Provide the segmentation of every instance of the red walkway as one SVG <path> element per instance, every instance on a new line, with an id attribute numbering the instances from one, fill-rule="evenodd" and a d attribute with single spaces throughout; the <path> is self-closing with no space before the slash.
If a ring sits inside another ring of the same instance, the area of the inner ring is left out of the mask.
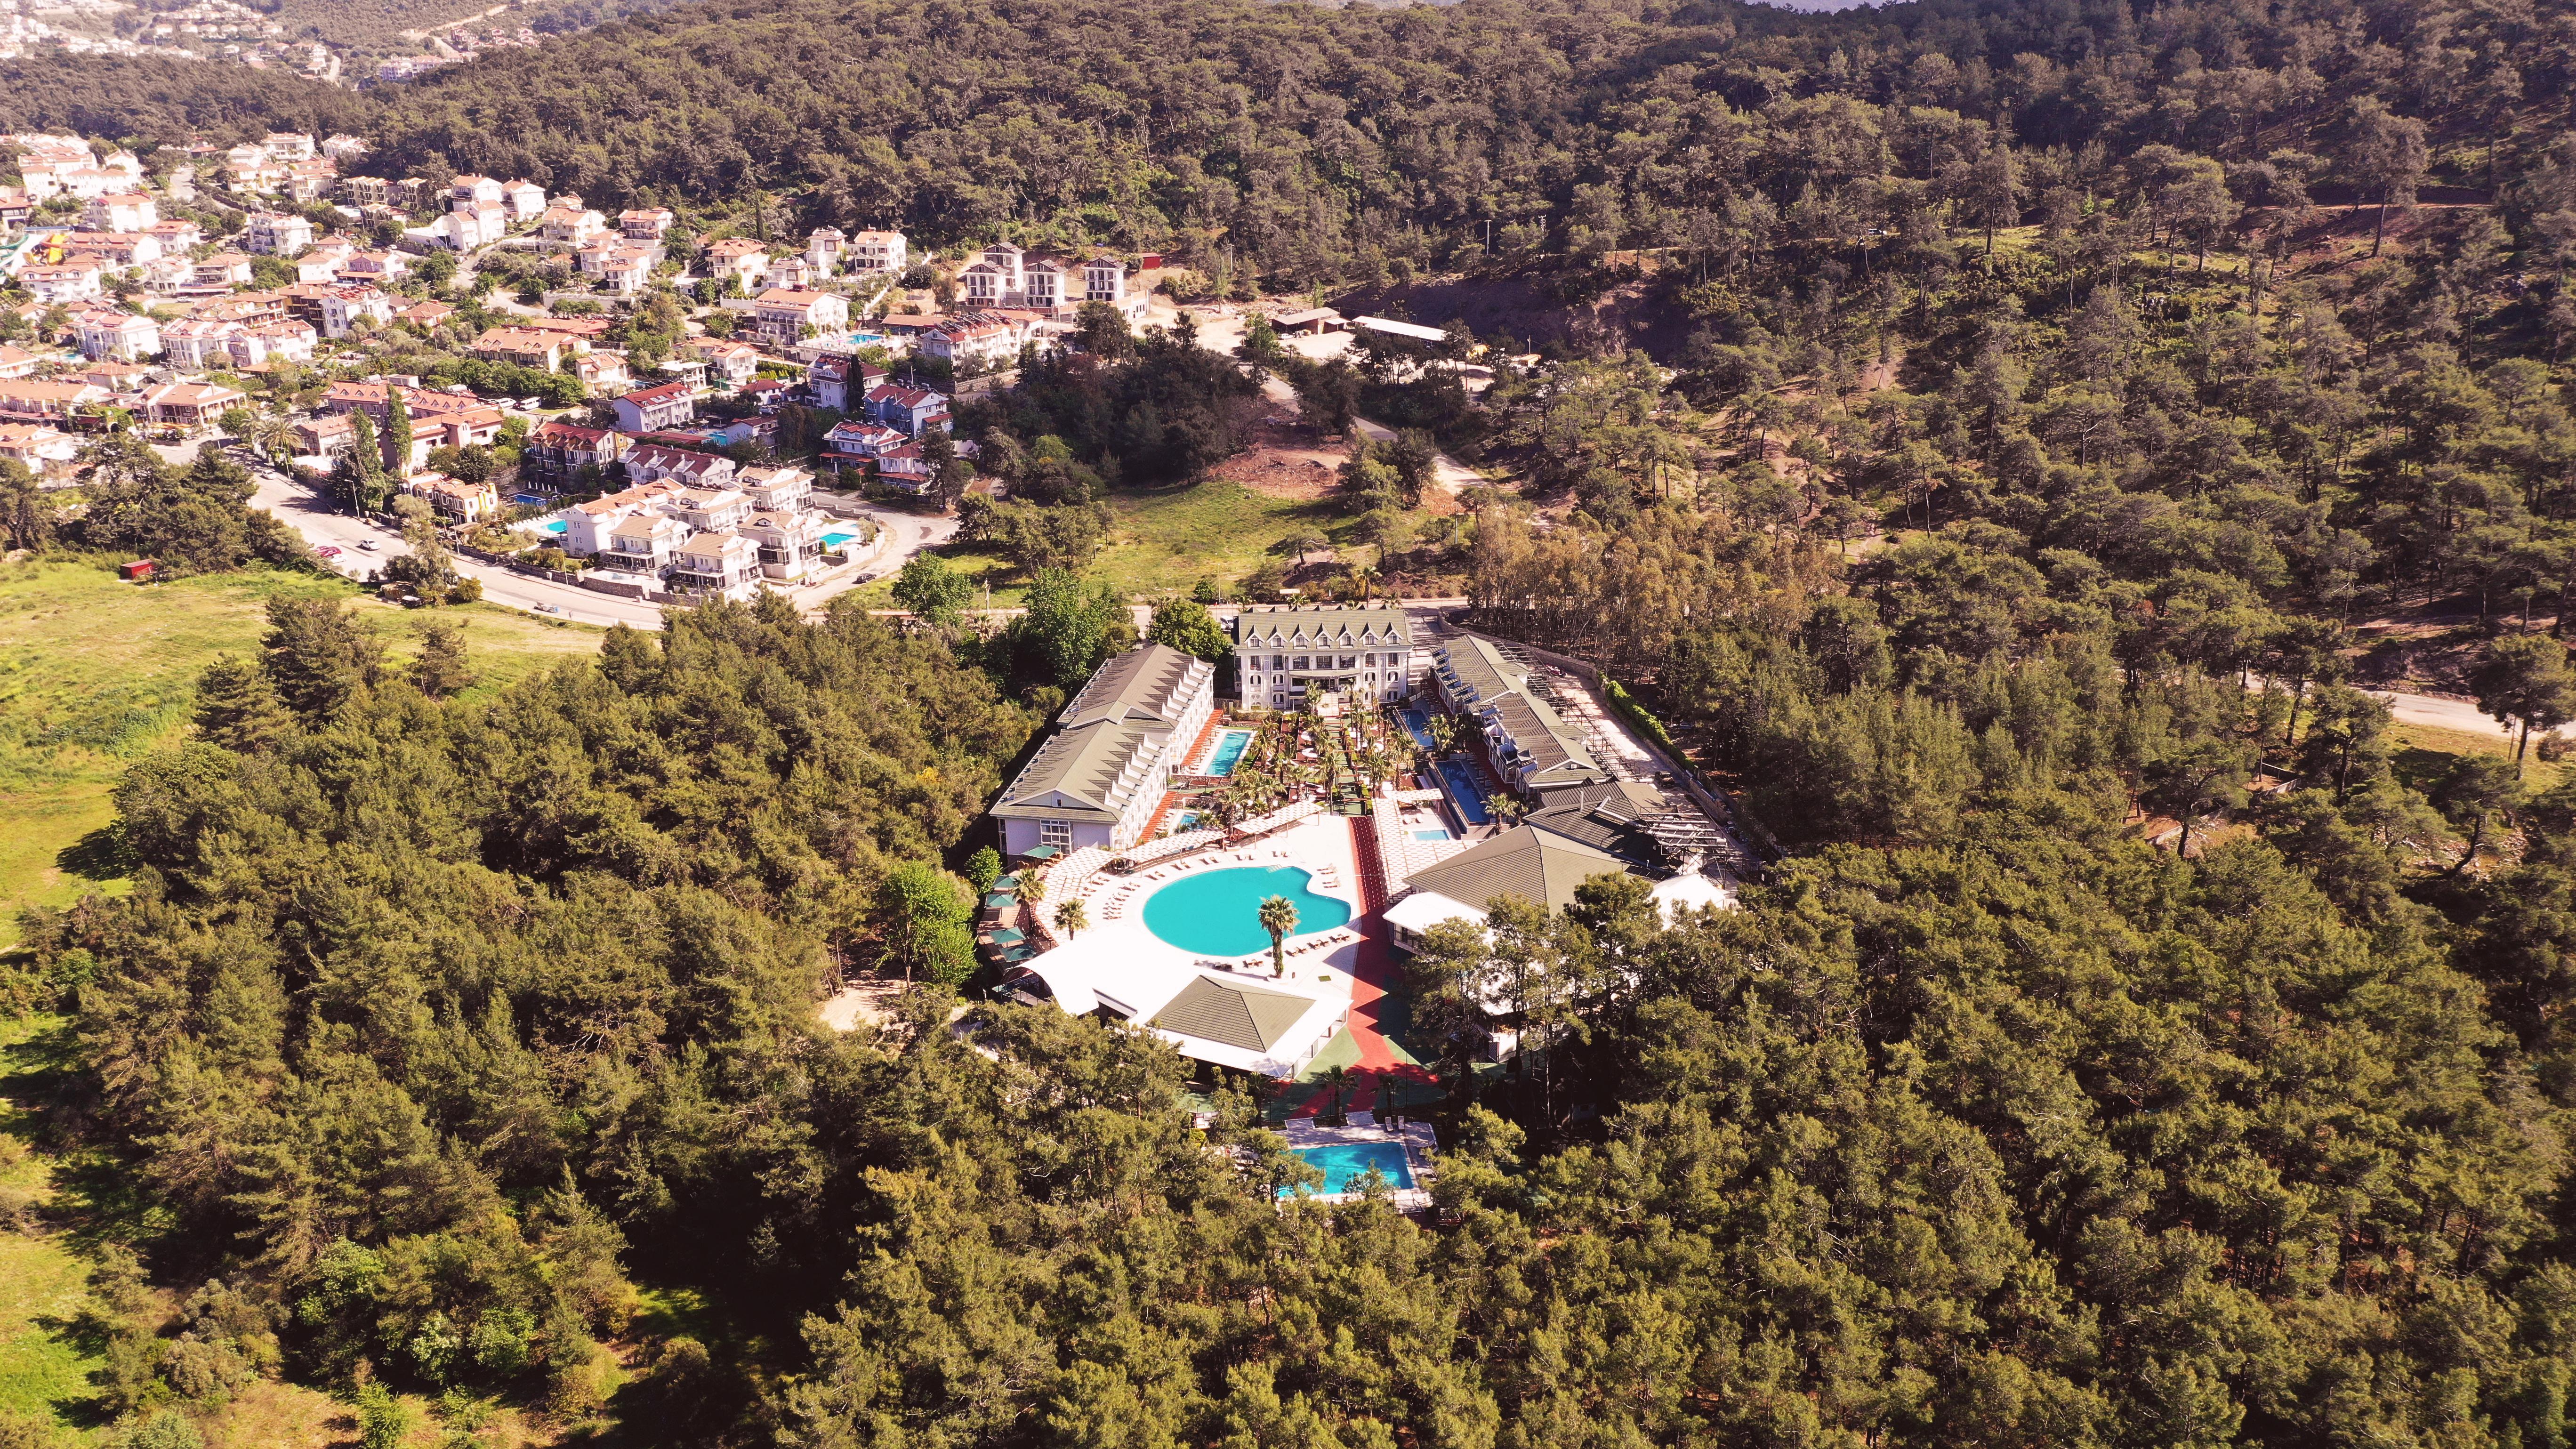
<path id="1" fill-rule="evenodd" d="M 1345 1108 L 1374 1109 L 1381 1078 L 1407 1083 L 1432 1084 L 1436 1079 L 1421 1067 L 1401 1059 L 1381 1024 L 1383 1004 L 1390 991 L 1401 985 L 1401 971 L 1382 915 L 1388 901 L 1387 877 L 1372 816 L 1349 817 L 1361 899 L 1361 916 L 1353 923 L 1362 934 L 1352 968 L 1352 1005 L 1346 1026 L 1360 1052 L 1344 1095 Z M 1318 1086 L 1290 1115 L 1313 1116 L 1331 1106 L 1331 1088 Z"/>

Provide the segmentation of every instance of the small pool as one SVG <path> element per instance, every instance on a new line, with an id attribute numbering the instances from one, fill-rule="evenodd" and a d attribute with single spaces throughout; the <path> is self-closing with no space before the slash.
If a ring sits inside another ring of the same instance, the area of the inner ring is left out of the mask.
<path id="1" fill-rule="evenodd" d="M 559 519 L 546 522 L 542 526 L 542 531 L 557 535 L 562 535 L 568 531 L 568 522 Z"/>
<path id="2" fill-rule="evenodd" d="M 1187 832 L 1196 828 L 1203 817 L 1196 811 L 1183 811 L 1175 820 L 1169 833 L 1176 834 Z"/>
<path id="3" fill-rule="evenodd" d="M 1444 760 L 1437 763 L 1437 769 L 1450 787 L 1452 799 L 1465 820 L 1473 826 L 1491 823 L 1492 817 L 1472 768 L 1462 761 Z"/>
<path id="4" fill-rule="evenodd" d="M 1426 750 L 1436 749 L 1436 745 L 1428 730 L 1428 714 L 1421 709 L 1408 707 L 1401 711 L 1401 716 L 1408 731 L 1419 745 Z"/>
<path id="5" fill-rule="evenodd" d="M 550 501 L 546 496 L 529 493 L 518 493 L 513 496 L 513 503 L 523 506 L 536 506 L 544 504 Z"/>
<path id="6" fill-rule="evenodd" d="M 1412 838 L 1418 841 L 1447 841 L 1454 838 L 1450 832 L 1444 828 L 1414 830 Z"/>
<path id="7" fill-rule="evenodd" d="M 1238 957 L 1269 949 L 1270 937 L 1257 918 L 1261 902 L 1272 896 L 1286 897 L 1298 912 L 1294 937 L 1333 929 L 1348 923 L 1352 910 L 1346 902 L 1311 890 L 1311 873 L 1296 867 L 1237 867 L 1184 876 L 1156 890 L 1146 901 L 1141 918 L 1152 934 L 1173 947 L 1205 956 Z"/>
<path id="8" fill-rule="evenodd" d="M 1209 763 L 1201 773 L 1212 776 L 1226 776 L 1233 772 L 1254 736 L 1254 732 L 1249 730 L 1226 730 L 1222 735 Z"/>
<path id="9" fill-rule="evenodd" d="M 823 541 L 827 548 L 837 551 L 849 543 L 857 540 L 860 536 L 854 533 L 841 532 L 825 534 Z"/>
<path id="10" fill-rule="evenodd" d="M 1354 1192 L 1373 1167 L 1395 1188 L 1411 1188 L 1414 1184 L 1405 1150 L 1401 1142 L 1381 1141 L 1357 1143 L 1340 1143 L 1295 1149 L 1295 1154 L 1323 1172 L 1325 1181 L 1313 1191 L 1325 1195 Z M 1280 1188 L 1279 1197 L 1294 1197 L 1295 1188 Z"/>

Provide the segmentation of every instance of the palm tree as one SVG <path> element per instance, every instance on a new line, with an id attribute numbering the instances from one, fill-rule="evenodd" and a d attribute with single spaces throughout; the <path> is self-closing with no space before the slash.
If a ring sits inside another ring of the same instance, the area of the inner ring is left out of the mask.
<path id="1" fill-rule="evenodd" d="M 272 414 L 260 421 L 250 440 L 272 463 L 291 455 L 298 438 L 294 421 L 282 412 Z"/>
<path id="2" fill-rule="evenodd" d="M 1284 976 L 1284 938 L 1296 930 L 1299 915 L 1292 902 L 1284 896 L 1271 896 L 1262 901 L 1258 909 L 1258 921 L 1271 937 L 1274 968 L 1274 976 Z"/>
<path id="3" fill-rule="evenodd" d="M 1087 909 L 1081 899 L 1069 899 L 1059 904 L 1054 914 L 1054 923 L 1069 939 L 1088 927 Z"/>
<path id="4" fill-rule="evenodd" d="M 1332 1104 L 1329 1116 L 1335 1125 L 1343 1125 L 1343 1110 L 1344 1092 L 1350 1077 L 1348 1069 L 1337 1065 L 1320 1074 L 1332 1093 Z"/>

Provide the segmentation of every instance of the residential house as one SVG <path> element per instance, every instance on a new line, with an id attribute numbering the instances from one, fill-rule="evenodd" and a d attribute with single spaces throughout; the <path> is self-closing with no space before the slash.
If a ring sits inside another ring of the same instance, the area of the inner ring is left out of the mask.
<path id="1" fill-rule="evenodd" d="M 0 459 L 20 463 L 41 478 L 68 472 L 77 458 L 81 445 L 79 438 L 46 424 L 0 423 Z"/>
<path id="2" fill-rule="evenodd" d="M 832 277 L 840 270 L 842 258 L 847 248 L 847 237 L 836 228 L 822 227 L 810 233 L 804 259 L 813 277 L 819 279 Z"/>
<path id="3" fill-rule="evenodd" d="M 139 266 L 159 258 L 162 250 L 158 236 L 143 232 L 99 232 L 77 231 L 62 238 L 62 244 L 71 250 L 96 256 L 107 268 L 120 270 Z"/>
<path id="4" fill-rule="evenodd" d="M 565 338 L 569 355 L 585 354 L 606 337 L 612 328 L 612 323 L 603 317 L 568 317 L 541 316 L 522 319 L 513 324 L 523 329 Z"/>
<path id="5" fill-rule="evenodd" d="M 862 469 L 890 451 L 910 445 L 909 435 L 866 418 L 846 419 L 833 427 L 825 436 L 823 457 L 836 467 L 844 469 Z"/>
<path id="6" fill-rule="evenodd" d="M 498 491 L 491 482 L 471 483 L 434 472 L 413 474 L 404 480 L 402 492 L 426 500 L 442 522 L 457 525 L 470 525 L 497 514 L 499 507 Z"/>
<path id="7" fill-rule="evenodd" d="M 26 227 L 33 213 L 35 201 L 22 187 L 0 186 L 0 230 L 13 230 Z"/>
<path id="8" fill-rule="evenodd" d="M 1127 270 L 1125 262 L 1117 257 L 1102 255 L 1082 264 L 1083 286 L 1081 301 L 1106 303 L 1133 317 L 1142 311 L 1145 298 L 1140 296 L 1130 299 L 1127 289 Z"/>
<path id="9" fill-rule="evenodd" d="M 319 334 L 310 324 L 294 317 L 274 317 L 236 324 L 236 330 L 227 339 L 227 347 L 236 368 L 255 368 L 272 361 L 312 362 Z"/>
<path id="10" fill-rule="evenodd" d="M 324 407 L 334 415 L 365 411 L 380 433 L 391 415 L 387 393 L 398 386 L 404 400 L 414 438 L 415 464 L 435 447 L 491 446 L 506 418 L 502 411 L 469 395 L 420 388 L 414 379 L 390 383 L 385 381 L 331 383 L 325 393 Z"/>
<path id="11" fill-rule="evenodd" d="M 945 395 L 929 389 L 888 381 L 878 383 L 867 391 L 864 404 L 866 415 L 887 426 L 917 437 L 924 425 L 932 425 L 933 418 L 946 419 L 949 401 Z"/>
<path id="12" fill-rule="evenodd" d="M 810 288 L 817 275 L 808 261 L 802 256 L 790 254 L 773 258 L 761 278 L 760 287 L 764 290 L 800 290 Z"/>
<path id="13" fill-rule="evenodd" d="M 352 335 L 362 322 L 372 323 L 375 328 L 390 326 L 393 313 L 392 298 L 380 289 L 363 285 L 343 285 L 334 287 L 321 297 L 322 334 L 336 340 Z"/>
<path id="14" fill-rule="evenodd" d="M 504 184 L 496 179 L 475 175 L 462 175 L 453 178 L 446 192 L 446 210 L 451 213 L 466 212 L 507 211 Z"/>
<path id="15" fill-rule="evenodd" d="M 103 295 L 105 269 L 97 258 L 86 254 L 75 253 L 66 256 L 60 264 L 23 267 L 17 279 L 36 302 L 43 304 L 66 304 Z"/>
<path id="16" fill-rule="evenodd" d="M 251 253 L 291 258 L 309 248 L 314 240 L 313 224 L 304 217 L 291 214 L 254 212 L 248 219 L 243 237 L 243 246 Z"/>
<path id="17" fill-rule="evenodd" d="M 251 283 L 253 276 L 252 260 L 248 255 L 236 252 L 216 253 L 191 265 L 191 285 L 202 288 L 224 290 Z"/>
<path id="18" fill-rule="evenodd" d="M 1005 855 L 1024 856 L 1043 845 L 1066 851 L 1092 846 L 1116 851 L 1136 844 L 1162 804 L 1172 774 L 1213 710 L 1215 667 L 1180 650 L 1151 643 L 1109 659 L 1059 713 L 1056 730 L 1000 796 L 990 813 L 999 825 Z"/>
<path id="19" fill-rule="evenodd" d="M 619 226 L 622 235 L 629 240 L 658 242 L 676 221 L 675 214 L 665 208 L 646 208 L 621 212 Z"/>
<path id="20" fill-rule="evenodd" d="M 738 469 L 734 461 L 721 455 L 659 444 L 643 444 L 631 448 L 623 458 L 629 479 L 637 483 L 671 480 L 690 487 L 702 488 L 722 485 L 731 481 Z"/>
<path id="21" fill-rule="evenodd" d="M 928 494 L 935 481 L 935 473 L 920 444 L 908 441 L 878 453 L 875 462 L 879 482 L 917 496 Z"/>
<path id="22" fill-rule="evenodd" d="M 158 385 L 144 390 L 142 400 L 147 421 L 154 426 L 174 427 L 191 432 L 212 428 L 225 410 L 242 406 L 247 400 L 246 395 L 234 389 L 210 384 L 181 382 Z"/>
<path id="23" fill-rule="evenodd" d="M 346 452 L 354 441 L 355 425 L 351 415 L 326 413 L 296 422 L 294 426 L 299 454 L 304 457 L 335 458 Z"/>
<path id="24" fill-rule="evenodd" d="M 938 358 L 962 368 L 988 368 L 1001 366 L 1018 356 L 1024 334 L 1009 321 L 989 313 L 969 313 L 941 321 L 920 334 L 918 345 L 923 355 Z"/>
<path id="25" fill-rule="evenodd" d="M 638 296 L 646 289 L 656 267 L 662 259 L 660 247 L 628 245 L 615 249 L 600 265 L 598 276 L 609 291 L 617 296 Z"/>
<path id="26" fill-rule="evenodd" d="M 1021 305 L 1025 287 L 1024 269 L 1025 253 L 1018 247 L 1005 243 L 987 247 L 976 262 L 965 268 L 960 277 L 963 299 L 968 307 L 982 309 Z"/>
<path id="27" fill-rule="evenodd" d="M 570 359 L 569 371 L 581 382 L 585 396 L 600 397 L 631 390 L 634 382 L 625 354 L 604 350 L 594 350 L 582 353 Z"/>
<path id="28" fill-rule="evenodd" d="M 389 286 L 408 274 L 410 269 L 409 262 L 402 252 L 394 251 L 360 251 L 349 256 L 335 272 L 335 278 L 341 282 L 380 286 Z"/>
<path id="29" fill-rule="evenodd" d="M 757 349 L 747 343 L 727 338 L 699 336 L 686 339 L 689 349 L 708 363 L 710 382 L 720 380 L 727 389 L 738 389 L 755 377 L 759 355 Z"/>
<path id="30" fill-rule="evenodd" d="M 549 208 L 542 215 L 542 234 L 548 242 L 571 247 L 579 247 L 608 235 L 606 219 L 598 211 L 560 205 Z"/>
<path id="31" fill-rule="evenodd" d="M 331 283 L 339 280 L 339 272 L 356 253 L 356 244 L 350 238 L 334 236 L 317 241 L 314 245 L 293 259 L 296 281 L 307 283 Z"/>
<path id="32" fill-rule="evenodd" d="M 76 379 L 38 379 L 33 377 L 0 381 L 0 421 L 59 423 L 79 416 L 87 411 L 113 402 L 115 395 L 111 389 Z"/>
<path id="33" fill-rule="evenodd" d="M 756 539 L 736 533 L 701 532 L 690 537 L 675 550 L 668 581 L 675 592 L 747 599 L 764 577 L 760 544 Z"/>
<path id="34" fill-rule="evenodd" d="M 507 362 L 548 372 L 556 371 L 568 345 L 568 340 L 559 334 L 496 325 L 474 339 L 470 350 L 476 358 Z"/>
<path id="35" fill-rule="evenodd" d="M 118 192 L 90 199 L 82 210 L 82 226 L 84 230 L 104 232 L 140 232 L 160 221 L 156 200 L 149 194 L 137 192 Z"/>
<path id="36" fill-rule="evenodd" d="M 608 529 L 604 547 L 596 551 L 603 566 L 658 575 L 667 572 L 680 545 L 693 536 L 687 524 L 672 515 L 655 512 L 637 512 L 620 518 Z"/>
<path id="37" fill-rule="evenodd" d="M 0 343 L 0 381 L 32 376 L 42 360 L 35 354 L 11 344 Z"/>
<path id="38" fill-rule="evenodd" d="M 202 230 L 196 222 L 185 219 L 165 219 L 149 225 L 142 230 L 157 240 L 164 255 L 184 254 L 204 240 Z"/>
<path id="39" fill-rule="evenodd" d="M 806 336 L 844 333 L 848 328 L 848 307 L 846 299 L 836 294 L 779 288 L 762 291 L 755 301 L 754 329 L 777 346 L 789 346 Z"/>
<path id="40" fill-rule="evenodd" d="M 73 319 L 82 356 L 95 360 L 111 357 L 126 361 L 135 361 L 160 354 L 162 347 L 160 327 L 152 319 L 113 309 L 86 309 Z"/>
<path id="41" fill-rule="evenodd" d="M 1246 609 L 1236 618 L 1235 631 L 1241 698 L 1246 705 L 1287 708 L 1301 704 L 1309 695 L 1344 691 L 1370 703 L 1408 694 L 1415 661 L 1409 616 L 1401 609 L 1373 607 Z"/>
<path id="42" fill-rule="evenodd" d="M 642 433 L 687 423 L 695 416 L 695 393 L 685 382 L 672 382 L 637 390 L 617 398 L 614 403 L 620 431 Z"/>
<path id="43" fill-rule="evenodd" d="M 461 252 L 476 249 L 501 239 L 506 233 L 506 213 L 496 208 L 486 211 L 448 211 L 416 234 L 430 244 Z"/>
<path id="44" fill-rule="evenodd" d="M 769 259 L 763 244 L 750 239 L 728 238 L 709 243 L 704 249 L 704 262 L 707 275 L 720 281 L 737 281 L 747 290 L 766 272 Z"/>
<path id="45" fill-rule="evenodd" d="M 363 139 L 343 134 L 335 134 L 322 141 L 320 149 L 323 154 L 337 160 L 349 160 L 364 155 L 368 148 Z"/>
<path id="46" fill-rule="evenodd" d="M 887 378 L 886 370 L 867 365 L 847 353 L 825 353 L 810 363 L 805 379 L 806 390 L 815 406 L 845 413 L 853 410 L 854 402 L 863 403 L 867 390 Z"/>
<path id="47" fill-rule="evenodd" d="M 850 237 L 843 255 L 842 268 L 854 274 L 898 275 L 908 269 L 906 236 L 899 231 L 862 231 Z"/>
<path id="48" fill-rule="evenodd" d="M 314 159 L 317 153 L 313 136 L 301 133 L 271 133 L 263 141 L 261 149 L 268 158 L 281 162 L 292 162 Z"/>
<path id="49" fill-rule="evenodd" d="M 453 304 L 425 299 L 412 302 L 395 310 L 393 319 L 425 332 L 443 324 L 457 310 Z"/>
<path id="50" fill-rule="evenodd" d="M 522 454 L 522 479 L 552 490 L 576 481 L 582 469 L 591 468 L 602 474 L 622 457 L 629 445 L 626 435 L 611 430 L 590 428 L 554 419 L 543 424 L 531 434 Z"/>
<path id="51" fill-rule="evenodd" d="M 545 213 L 549 207 L 543 188 L 523 179 L 500 183 L 500 200 L 503 208 L 514 222 L 525 221 Z"/>
<path id="52" fill-rule="evenodd" d="M 329 159 L 318 159 L 288 163 L 278 186 L 291 200 L 308 204 L 320 200 L 335 188 L 338 181 L 337 164 Z"/>

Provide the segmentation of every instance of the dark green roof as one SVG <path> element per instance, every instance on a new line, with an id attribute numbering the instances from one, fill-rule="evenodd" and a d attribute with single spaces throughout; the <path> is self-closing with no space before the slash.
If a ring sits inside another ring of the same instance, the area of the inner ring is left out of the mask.
<path id="1" fill-rule="evenodd" d="M 1151 1024 L 1158 1028 L 1251 1051 L 1267 1051 L 1301 1020 L 1315 1003 L 1307 998 L 1198 976 L 1158 1012 Z"/>

